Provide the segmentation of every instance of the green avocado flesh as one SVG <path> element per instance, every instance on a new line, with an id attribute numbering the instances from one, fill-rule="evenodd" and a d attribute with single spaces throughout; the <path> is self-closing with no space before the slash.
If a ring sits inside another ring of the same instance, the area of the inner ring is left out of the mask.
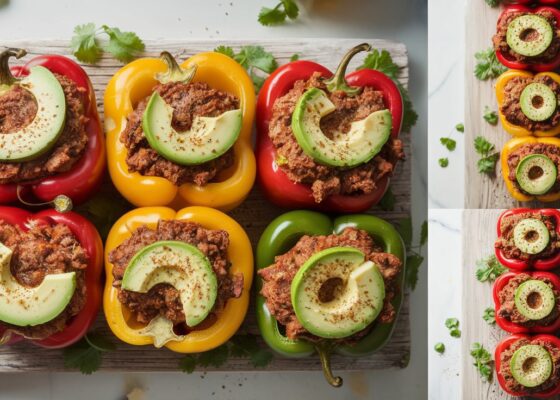
<path id="1" fill-rule="evenodd" d="M 531 83 L 524 88 L 520 96 L 520 106 L 523 113 L 527 118 L 533 121 L 544 121 L 551 117 L 556 111 L 558 103 L 557 96 L 551 88 L 542 83 Z"/>
<path id="2" fill-rule="evenodd" d="M 557 176 L 557 168 L 553 161 L 547 156 L 540 154 L 532 154 L 523 158 L 519 163 L 516 169 L 516 178 L 517 182 L 524 191 L 533 195 L 541 195 L 547 193 L 555 184 Z"/>
<path id="3" fill-rule="evenodd" d="M 539 15 L 533 14 L 529 14 L 520 16 L 511 21 L 507 29 L 506 40 L 509 47 L 518 54 L 528 57 L 538 56 L 546 51 L 552 42 L 554 34 L 553 28 L 545 18 Z"/>
<path id="4" fill-rule="evenodd" d="M 529 388 L 536 387 L 547 381 L 551 374 L 553 369 L 553 363 L 550 354 L 547 349 L 539 345 L 527 345 L 521 347 L 515 351 L 511 359 L 510 364 L 511 372 L 515 380 L 522 385 Z"/>
<path id="5" fill-rule="evenodd" d="M 532 218 L 528 218 L 520 221 L 515 225 L 513 232 L 513 238 L 515 246 L 524 253 L 531 254 L 537 254 L 543 251 L 547 246 L 550 240 L 550 234 L 548 229 L 542 221 Z"/>
<path id="6" fill-rule="evenodd" d="M 363 119 L 352 123 L 348 132 L 333 132 L 330 139 L 321 131 L 320 122 L 323 117 L 335 111 L 336 107 L 330 100 L 324 91 L 317 88 L 308 89 L 299 99 L 292 116 L 292 129 L 298 143 L 304 151 L 308 155 L 318 162 L 332 167 L 353 167 L 367 162 L 380 152 L 383 146 L 388 140 L 391 134 L 392 120 L 390 111 L 386 109 L 374 112 Z"/>
<path id="7" fill-rule="evenodd" d="M 553 310 L 556 304 L 555 296 L 553 290 L 544 282 L 540 280 L 529 280 L 524 282 L 516 289 L 514 297 L 515 306 L 522 315 L 531 320 L 540 320 L 548 316 Z"/>
<path id="8" fill-rule="evenodd" d="M 204 117 L 198 116 L 194 118 L 191 128 L 187 131 L 179 132 L 172 128 L 173 108 L 166 103 L 158 93 L 154 91 L 144 111 L 142 125 L 144 133 L 151 147 L 163 157 L 175 163 L 182 165 L 198 165 L 217 158 L 225 153 L 233 146 L 240 134 L 242 125 L 242 113 L 240 109 L 227 111 L 216 117 Z"/>
<path id="9" fill-rule="evenodd" d="M 27 125 L 16 131 L 0 134 L 0 161 L 21 162 L 36 158 L 49 150 L 56 142 L 64 128 L 66 115 L 66 101 L 62 87 L 54 75 L 46 68 L 39 66 L 30 68 L 30 74 L 17 83 L 31 93 L 37 102 L 37 112 L 33 120 Z"/>
<path id="10" fill-rule="evenodd" d="M 146 293 L 157 284 L 166 283 L 172 286 L 179 292 L 187 325 L 193 327 L 203 321 L 212 309 L 215 303 L 217 295 L 217 278 L 207 257 L 196 247 L 180 241 L 158 241 L 141 249 L 131 260 L 125 271 L 121 285 L 122 289 L 142 293 Z"/>
<path id="11" fill-rule="evenodd" d="M 291 284 L 291 300 L 298 320 L 310 333 L 323 338 L 344 338 L 362 330 L 375 321 L 382 309 L 385 296 L 385 287 L 383 278 L 377 266 L 372 261 L 366 261 L 363 253 L 355 248 L 347 247 L 333 247 L 312 255 L 297 272 Z"/>
<path id="12" fill-rule="evenodd" d="M 33 326 L 43 324 L 52 320 L 62 313 L 69 303 L 74 293 L 76 286 L 75 272 L 46 275 L 40 285 L 32 288 L 21 285 L 12 275 L 10 266 L 12 250 L 0 243 L 0 321 L 18 326 Z"/>

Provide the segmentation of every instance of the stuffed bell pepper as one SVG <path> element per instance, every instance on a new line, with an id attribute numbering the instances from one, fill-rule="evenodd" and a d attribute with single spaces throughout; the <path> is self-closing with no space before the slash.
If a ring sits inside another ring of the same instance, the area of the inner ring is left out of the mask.
<path id="1" fill-rule="evenodd" d="M 35 214 L 17 208 L 1 206 L 0 214 L 0 342 L 9 344 L 17 342 L 24 338 L 40 346 L 48 348 L 60 348 L 73 344 L 86 334 L 96 317 L 101 301 L 101 277 L 103 261 L 102 243 L 98 233 L 91 223 L 77 214 L 71 212 L 59 213 L 54 210 L 45 210 Z"/>
<path id="2" fill-rule="evenodd" d="M 107 277 L 104 298 L 104 310 L 109 327 L 118 338 L 132 345 L 153 345 L 159 348 L 164 346 L 175 352 L 192 353 L 207 351 L 219 346 L 232 337 L 243 321 L 247 310 L 253 270 L 252 250 L 249 239 L 240 225 L 220 211 L 203 207 L 188 207 L 177 212 L 167 207 L 148 207 L 136 209 L 126 214 L 117 221 L 109 233 L 105 252 Z"/>
<path id="3" fill-rule="evenodd" d="M 122 195 L 136 206 L 170 206 L 177 209 L 189 205 L 201 205 L 227 210 L 239 205 L 249 193 L 255 178 L 255 160 L 251 142 L 251 135 L 255 104 L 254 87 L 245 70 L 236 62 L 227 56 L 213 52 L 196 54 L 179 66 L 169 52 L 163 52 L 160 59 L 147 58 L 137 60 L 126 65 L 111 79 L 105 93 L 105 124 L 107 132 L 109 170 L 113 182 Z"/>
<path id="4" fill-rule="evenodd" d="M 560 266 L 560 212 L 556 209 L 535 209 L 519 208 L 505 211 L 500 216 L 497 223 L 497 233 L 498 237 L 495 243 L 495 251 L 498 261 L 503 265 L 513 270 L 522 271 L 532 268 L 539 270 L 551 270 Z"/>
<path id="5" fill-rule="evenodd" d="M 27 54 L 25 50 L 10 48 L 0 52 L 0 204 L 18 202 L 50 202 L 60 195 L 66 196 L 77 203 L 87 200 L 97 188 L 101 182 L 105 165 L 105 151 L 104 138 L 96 106 L 95 95 L 89 79 L 84 70 L 72 60 L 58 55 L 36 56 L 24 65 L 10 68 L 9 61 L 11 57 L 20 58 Z"/>
<path id="6" fill-rule="evenodd" d="M 560 138 L 537 138 L 528 136 L 510 139 L 504 146 L 501 153 L 501 161 L 502 175 L 508 190 L 514 199 L 525 202 L 535 200 L 546 202 L 552 202 L 560 199 L 560 180 L 558 172 L 560 165 Z"/>
<path id="7" fill-rule="evenodd" d="M 513 396 L 527 396 L 539 398 L 549 398 L 560 393 L 560 339 L 555 336 L 545 334 L 534 336 L 530 336 L 522 334 L 515 334 L 504 339 L 497 345 L 494 359 L 498 381 L 503 390 Z"/>
<path id="8" fill-rule="evenodd" d="M 305 357 L 318 352 L 326 379 L 332 386 L 341 386 L 342 380 L 338 377 L 333 377 L 330 366 L 330 355 L 334 352 L 349 356 L 367 355 L 381 348 L 390 338 L 401 306 L 404 274 L 405 251 L 402 239 L 392 225 L 374 216 L 359 214 L 338 217 L 334 221 L 325 215 L 310 211 L 292 211 L 278 217 L 267 227 L 259 241 L 257 252 L 258 283 L 257 306 L 257 321 L 264 340 L 276 352 L 287 357 Z"/>
<path id="9" fill-rule="evenodd" d="M 543 72 L 535 75 L 531 72 L 516 70 L 508 70 L 497 79 L 496 86 L 496 94 L 499 110 L 500 119 L 504 130 L 513 136 L 555 136 L 560 134 L 560 111 L 558 105 L 560 98 L 560 75 L 553 72 Z"/>
<path id="10" fill-rule="evenodd" d="M 404 158 L 403 146 L 398 137 L 401 127 L 403 108 L 401 94 L 393 81 L 381 72 L 368 69 L 364 69 L 345 75 L 348 64 L 356 53 L 370 50 L 370 45 L 362 44 L 350 50 L 344 57 L 334 75 L 322 65 L 309 61 L 293 61 L 279 68 L 268 77 L 259 94 L 257 109 L 257 150 L 259 181 L 267 197 L 277 205 L 289 208 L 313 208 L 339 212 L 356 212 L 365 211 L 380 200 L 388 187 L 389 178 L 394 171 L 398 161 Z"/>
<path id="11" fill-rule="evenodd" d="M 553 7 L 544 6 L 535 8 L 530 8 L 524 5 L 513 5 L 505 8 L 497 22 L 496 34 L 492 38 L 498 60 L 509 69 L 530 70 L 542 72 L 554 70 L 560 66 L 560 39 L 559 35 L 560 25 L 560 11 Z"/>

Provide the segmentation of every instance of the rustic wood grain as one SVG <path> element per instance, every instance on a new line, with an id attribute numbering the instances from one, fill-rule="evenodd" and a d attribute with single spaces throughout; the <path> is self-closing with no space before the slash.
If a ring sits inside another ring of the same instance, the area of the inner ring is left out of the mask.
<path id="1" fill-rule="evenodd" d="M 405 45 L 382 40 L 360 39 L 305 39 L 299 40 L 287 39 L 283 40 L 242 40 L 220 41 L 213 40 L 147 41 L 145 56 L 157 56 L 161 50 L 166 49 L 182 59 L 198 52 L 210 50 L 221 44 L 237 47 L 248 44 L 258 44 L 274 54 L 280 64 L 285 64 L 294 53 L 299 53 L 301 58 L 310 59 L 334 69 L 340 58 L 349 48 L 366 40 L 376 48 L 388 50 L 397 64 L 403 68 L 399 80 L 406 86 L 408 82 L 407 55 Z M 334 370 L 355 370 L 403 367 L 407 365 L 410 352 L 410 331 L 408 295 L 405 299 L 392 339 L 382 350 L 369 357 L 356 358 L 334 357 L 332 364 Z M 118 342 L 118 350 L 104 355 L 101 369 L 119 371 L 177 371 L 180 355 L 165 349 L 158 350 L 150 346 L 138 347 Z M 0 372 L 51 371 L 65 370 L 60 351 L 40 349 L 28 343 L 23 343 L 12 346 L 0 348 Z M 265 227 L 272 219 L 283 212 L 266 201 L 259 189 L 255 187 L 248 198 L 241 206 L 229 213 L 246 229 L 254 246 Z M 410 162 L 402 162 L 390 185 L 397 201 L 394 211 L 382 211 L 378 206 L 369 212 L 394 222 L 410 215 L 411 184 L 410 179 Z M 109 79 L 123 64 L 104 56 L 97 66 L 83 66 L 90 76 L 96 92 L 99 110 L 103 116 L 103 91 Z M 0 46 L 22 47 L 28 49 L 28 55 L 23 61 L 36 55 L 50 53 L 69 55 L 68 41 L 0 42 Z M 265 369 L 270 371 L 293 370 L 320 370 L 320 364 L 316 356 L 305 359 L 286 359 L 277 356 Z M 231 358 L 221 368 L 209 368 L 206 370 L 247 371 L 255 369 L 247 359 Z M 241 331 L 258 334 L 252 303 Z M 93 329 L 113 337 L 101 314 Z M 411 158 L 410 134 L 402 134 L 406 154 Z M 348 69 L 351 70 L 361 62 L 364 56 L 358 56 Z"/>

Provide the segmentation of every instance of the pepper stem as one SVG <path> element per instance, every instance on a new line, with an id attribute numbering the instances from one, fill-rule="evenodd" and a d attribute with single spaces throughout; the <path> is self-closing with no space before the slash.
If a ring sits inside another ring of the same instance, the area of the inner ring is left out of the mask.
<path id="1" fill-rule="evenodd" d="M 333 77 L 325 81 L 327 88 L 329 92 L 340 91 L 346 92 L 348 96 L 354 96 L 360 93 L 362 89 L 361 87 L 352 87 L 347 84 L 345 77 L 347 68 L 349 63 L 354 56 L 358 53 L 364 51 L 370 51 L 372 46 L 367 43 L 363 43 L 350 49 L 342 59 Z"/>
<path id="2" fill-rule="evenodd" d="M 178 82 L 187 84 L 192 80 L 195 75 L 197 69 L 197 65 L 195 64 L 186 69 L 184 69 L 180 66 L 172 55 L 168 51 L 164 51 L 160 54 L 160 58 L 164 61 L 168 68 L 167 72 L 156 74 L 156 78 L 160 83 L 164 84 L 172 82 Z"/>
<path id="3" fill-rule="evenodd" d="M 18 81 L 18 79 L 12 75 L 9 64 L 9 59 L 12 57 L 19 59 L 27 54 L 26 50 L 17 48 L 5 48 L 0 54 L 0 93 L 1 93 L 9 89 L 12 85 Z"/>
<path id="4" fill-rule="evenodd" d="M 320 359 L 323 371 L 325 378 L 330 385 L 334 387 L 340 387 L 343 383 L 343 379 L 339 376 L 334 376 L 332 372 L 331 365 L 331 358 L 332 350 L 334 346 L 328 342 L 322 342 L 324 343 L 314 345 Z"/>
<path id="5" fill-rule="evenodd" d="M 60 195 L 56 196 L 53 200 L 47 202 L 37 203 L 32 203 L 27 201 L 23 199 L 22 194 L 23 186 L 18 185 L 16 189 L 17 199 L 23 204 L 29 206 L 37 206 L 52 205 L 57 212 L 64 213 L 72 210 L 73 206 L 72 200 L 68 196 L 64 195 Z"/>

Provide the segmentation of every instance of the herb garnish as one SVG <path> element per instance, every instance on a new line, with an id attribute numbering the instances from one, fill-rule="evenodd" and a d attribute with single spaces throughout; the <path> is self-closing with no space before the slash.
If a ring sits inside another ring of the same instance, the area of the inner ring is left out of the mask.
<path id="1" fill-rule="evenodd" d="M 443 343 L 439 342 L 435 344 L 434 349 L 437 352 L 441 354 L 443 354 L 445 351 L 445 345 Z"/>
<path id="2" fill-rule="evenodd" d="M 449 165 L 449 160 L 446 156 L 445 158 L 440 158 L 439 157 L 438 162 L 440 166 L 440 167 L 445 168 Z"/>
<path id="3" fill-rule="evenodd" d="M 454 151 L 456 147 L 456 142 L 454 139 L 447 137 L 441 137 L 440 140 L 441 144 L 445 146 L 449 151 Z"/>
<path id="4" fill-rule="evenodd" d="M 285 22 L 286 18 L 293 20 L 297 19 L 299 13 L 299 9 L 297 3 L 293 0 L 281 0 L 274 8 L 262 7 L 259 13 L 258 17 L 258 21 L 264 26 L 275 25 L 281 24 Z"/>
<path id="5" fill-rule="evenodd" d="M 461 332 L 459 328 L 459 320 L 456 318 L 447 318 L 445 322 L 445 326 L 449 329 L 450 335 L 451 336 L 457 338 L 461 337 Z"/>
<path id="6" fill-rule="evenodd" d="M 473 365 L 476 367 L 482 377 L 487 381 L 492 381 L 492 365 L 493 361 L 491 356 L 489 352 L 479 343 L 473 343 L 470 354 L 471 354 L 475 361 Z"/>
<path id="7" fill-rule="evenodd" d="M 481 173 L 485 173 L 490 174 L 495 172 L 496 163 L 499 158 L 499 152 L 494 151 L 495 147 L 492 143 L 488 142 L 485 138 L 481 136 L 477 136 L 474 141 L 475 150 L 481 157 L 477 163 L 478 171 Z"/>
<path id="8" fill-rule="evenodd" d="M 410 217 L 402 219 L 397 223 L 396 227 L 404 242 L 407 250 L 406 260 L 405 283 L 411 290 L 415 289 L 418 279 L 418 271 L 424 260 L 424 258 L 421 253 L 423 246 L 427 243 L 428 235 L 428 225 L 426 220 L 421 226 L 420 239 L 418 245 L 412 245 L 413 234 L 412 221 Z"/>
<path id="9" fill-rule="evenodd" d="M 116 349 L 115 345 L 103 336 L 97 333 L 91 332 L 84 336 L 81 340 L 71 346 L 63 349 L 64 364 L 66 368 L 77 368 L 84 374 L 88 375 L 98 370 L 102 362 L 102 354 Z"/>
<path id="10" fill-rule="evenodd" d="M 474 73 L 476 77 L 480 80 L 485 80 L 492 79 L 497 77 L 508 69 L 500 63 L 496 57 L 494 48 L 491 47 L 486 50 L 479 51 L 475 54 L 475 58 L 477 62 L 474 69 Z"/>
<path id="11" fill-rule="evenodd" d="M 498 116 L 496 112 L 492 110 L 487 106 L 485 106 L 483 117 L 483 119 L 487 122 L 492 125 L 496 125 L 498 122 Z"/>
<path id="12" fill-rule="evenodd" d="M 491 282 L 495 280 L 500 275 L 507 271 L 507 268 L 500 264 L 495 255 L 491 255 L 487 257 L 476 261 L 476 277 L 478 281 L 483 282 Z"/>
<path id="13" fill-rule="evenodd" d="M 489 307 L 484 310 L 484 313 L 482 317 L 489 325 L 493 325 L 496 323 L 495 316 L 495 309 L 491 307 Z"/>

